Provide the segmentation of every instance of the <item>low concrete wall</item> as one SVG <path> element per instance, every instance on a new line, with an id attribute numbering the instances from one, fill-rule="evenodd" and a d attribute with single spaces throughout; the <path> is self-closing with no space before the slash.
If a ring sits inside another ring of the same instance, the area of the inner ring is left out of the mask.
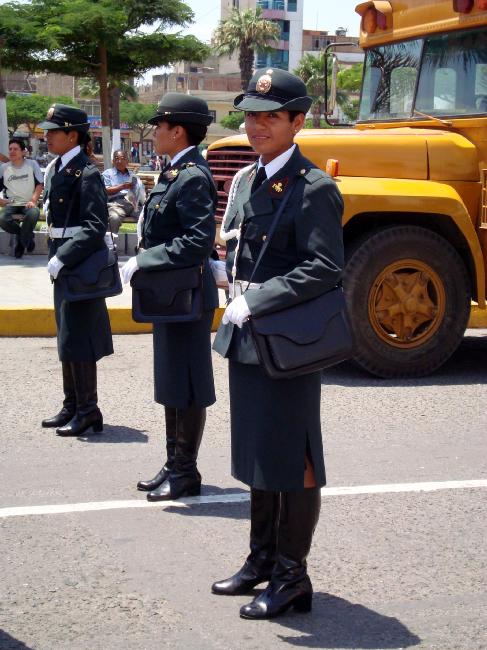
<path id="1" fill-rule="evenodd" d="M 137 233 L 121 233 L 115 239 L 119 255 L 127 255 L 131 256 L 135 254 L 135 248 L 137 245 Z M 15 236 L 5 232 L 0 229 L 0 254 L 14 255 L 14 249 L 16 242 Z M 33 252 L 28 254 L 39 255 L 47 255 L 48 249 L 48 238 L 46 232 L 40 232 L 36 231 L 34 234 L 35 240 L 35 248 Z"/>

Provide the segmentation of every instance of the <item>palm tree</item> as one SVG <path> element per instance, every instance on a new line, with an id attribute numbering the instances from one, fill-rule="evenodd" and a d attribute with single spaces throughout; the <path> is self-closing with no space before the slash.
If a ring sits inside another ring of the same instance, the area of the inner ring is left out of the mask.
<path id="1" fill-rule="evenodd" d="M 238 8 L 234 8 L 226 19 L 221 21 L 213 34 L 212 45 L 218 55 L 231 55 L 238 51 L 242 90 L 246 89 L 252 75 L 255 55 L 256 51 L 267 52 L 274 48 L 269 44 L 280 39 L 280 29 L 277 23 L 262 18 L 262 11 L 260 7 L 256 7 L 255 11 L 249 9 L 241 12 Z"/>
<path id="2" fill-rule="evenodd" d="M 304 55 L 294 73 L 305 82 L 309 96 L 314 100 L 311 107 L 313 129 L 321 126 L 321 116 L 326 109 L 324 104 L 325 80 L 324 68 L 325 56 L 324 51 L 315 56 L 309 52 Z M 348 70 L 338 72 L 336 98 L 337 103 L 349 119 L 356 119 L 357 108 L 355 100 L 350 98 L 350 94 L 359 92 L 361 80 L 361 64 Z M 332 65 L 330 56 L 328 64 L 328 85 L 330 82 Z"/>

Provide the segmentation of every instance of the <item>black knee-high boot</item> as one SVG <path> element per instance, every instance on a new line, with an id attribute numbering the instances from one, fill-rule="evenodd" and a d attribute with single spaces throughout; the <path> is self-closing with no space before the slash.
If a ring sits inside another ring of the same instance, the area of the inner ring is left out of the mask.
<path id="1" fill-rule="evenodd" d="M 73 376 L 72 374 L 71 365 L 69 362 L 62 362 L 62 369 L 63 389 L 64 395 L 63 406 L 59 413 L 52 417 L 43 420 L 41 424 L 45 428 L 49 428 L 60 427 L 68 423 L 74 415 L 76 410 L 76 399 Z"/>
<path id="2" fill-rule="evenodd" d="M 186 409 L 177 409 L 176 441 L 173 467 L 170 471 L 168 478 L 157 488 L 147 494 L 147 500 L 154 501 L 171 500 L 186 496 L 195 496 L 200 494 L 201 488 L 201 476 L 197 469 L 197 458 L 206 419 L 206 409 L 193 404 Z"/>
<path id="3" fill-rule="evenodd" d="M 225 595 L 238 595 L 248 593 L 257 585 L 270 579 L 276 559 L 277 538 L 280 504 L 280 493 L 251 488 L 251 495 L 250 553 L 241 569 L 230 578 L 213 583 L 211 590 L 214 594 Z"/>
<path id="4" fill-rule="evenodd" d="M 145 491 L 151 491 L 159 487 L 169 476 L 171 469 L 173 469 L 174 463 L 176 440 L 177 411 L 175 408 L 165 407 L 166 448 L 167 456 L 165 463 L 161 469 L 152 479 L 146 480 L 142 480 L 137 483 L 137 489 Z"/>
<path id="5" fill-rule="evenodd" d="M 64 426 L 57 429 L 56 433 L 61 436 L 79 436 L 86 432 L 88 429 L 92 428 L 94 433 L 100 433 L 103 429 L 103 416 L 97 405 L 97 383 L 96 362 L 72 362 L 71 366 L 73 377 L 76 396 L 76 412 L 73 418 Z"/>
<path id="6" fill-rule="evenodd" d="M 320 488 L 308 488 L 298 491 L 281 493 L 281 507 L 278 531 L 277 558 L 269 584 L 264 591 L 251 602 L 240 609 L 240 617 L 252 619 L 266 619 L 276 617 L 293 606 L 296 611 L 303 612 L 311 611 L 313 589 L 307 571 L 306 559 L 309 553 L 315 528 L 319 518 L 321 499 Z"/>

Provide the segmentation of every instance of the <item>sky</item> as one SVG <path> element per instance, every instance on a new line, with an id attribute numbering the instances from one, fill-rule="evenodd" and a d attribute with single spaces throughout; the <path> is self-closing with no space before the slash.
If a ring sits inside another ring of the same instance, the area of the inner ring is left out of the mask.
<path id="1" fill-rule="evenodd" d="M 349 36 L 359 36 L 359 17 L 354 10 L 360 0 L 303 0 L 303 29 L 313 29 L 326 30 L 332 33 L 339 27 L 347 28 Z M 195 15 L 195 22 L 182 32 L 192 34 L 204 42 L 209 42 L 212 32 L 217 25 L 220 18 L 220 10 L 221 4 L 220 0 L 184 0 L 185 4 L 191 7 Z M 164 69 L 153 69 L 144 76 L 143 83 L 150 83 L 152 75 Z"/>
<path id="2" fill-rule="evenodd" d="M 349 36 L 358 36 L 359 17 L 354 10 L 360 0 L 303 0 L 303 28 L 326 30 L 334 32 L 337 27 L 347 27 Z M 189 5 L 195 14 L 195 22 L 187 31 L 204 41 L 209 41 L 212 31 L 216 26 L 220 17 L 221 0 L 184 0 L 185 4 Z"/>

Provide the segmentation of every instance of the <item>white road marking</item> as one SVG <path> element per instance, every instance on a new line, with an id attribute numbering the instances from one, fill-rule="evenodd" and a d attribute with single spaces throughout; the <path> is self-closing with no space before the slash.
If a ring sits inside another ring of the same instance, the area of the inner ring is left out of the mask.
<path id="1" fill-rule="evenodd" d="M 149 502 L 144 499 L 137 500 L 113 501 L 30 506 L 0 508 L 0 519 L 9 517 L 46 515 L 121 509 L 140 508 L 153 508 L 184 507 L 208 504 L 242 503 L 249 500 L 249 492 L 191 497 L 175 501 L 155 502 Z M 465 480 L 458 481 L 386 484 L 343 487 L 324 487 L 321 491 L 322 497 L 331 497 L 357 495 L 424 492 L 447 490 L 487 488 L 487 480 Z"/>

